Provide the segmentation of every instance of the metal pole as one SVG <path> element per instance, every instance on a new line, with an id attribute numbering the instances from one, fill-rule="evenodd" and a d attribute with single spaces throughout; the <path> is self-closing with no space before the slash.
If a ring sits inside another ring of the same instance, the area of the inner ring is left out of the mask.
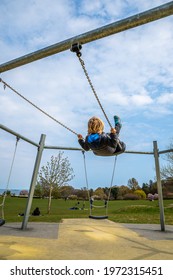
<path id="1" fill-rule="evenodd" d="M 14 131 L 10 129 L 5 126 L 4 127 L 1 123 L 0 126 L 0 128 L 9 133 L 16 136 L 17 137 L 18 137 L 23 140 L 37 147 L 39 147 L 39 145 L 31 140 L 23 136 L 18 133 L 17 133 Z"/>
<path id="2" fill-rule="evenodd" d="M 57 150 L 55 149 L 60 150 L 70 150 L 79 151 L 83 151 L 83 149 L 82 148 L 68 147 L 54 146 L 45 146 L 44 149 L 53 149 Z"/>
<path id="3" fill-rule="evenodd" d="M 44 146 L 46 135 L 42 134 L 40 140 L 40 145 L 38 149 L 37 155 L 33 172 L 31 183 L 30 185 L 30 189 L 27 202 L 26 208 L 22 225 L 21 229 L 23 230 L 27 228 L 27 225 L 31 208 L 32 204 L 33 197 L 36 183 L 38 172 L 41 160 L 42 154 L 44 147 Z"/>
<path id="4" fill-rule="evenodd" d="M 165 224 L 164 211 L 163 200 L 162 191 L 162 187 L 160 175 L 160 171 L 159 158 L 159 154 L 157 145 L 157 141 L 153 141 L 154 152 L 155 162 L 156 173 L 157 181 L 157 187 L 159 199 L 160 216 L 161 231 L 165 231 Z"/>
<path id="5" fill-rule="evenodd" d="M 141 154 L 148 155 L 153 155 L 153 152 L 149 152 L 137 151 L 126 151 L 123 153 L 134 154 L 140 154 L 143 155 Z"/>
<path id="6" fill-rule="evenodd" d="M 169 149 L 167 150 L 159 151 L 159 154 L 161 154 L 173 152 L 173 149 Z"/>
<path id="7" fill-rule="evenodd" d="M 96 40 L 118 33 L 138 26 L 160 19 L 169 16 L 173 14 L 173 1 L 154 8 L 127 18 L 113 23 L 93 30 L 71 38 L 42 49 L 23 56 L 5 63 L 0 65 L 0 73 L 4 72 L 9 70 L 32 62 L 66 50 L 70 48 L 73 43 L 80 42 L 81 44 L 85 44 L 90 42 Z"/>
<path id="8" fill-rule="evenodd" d="M 44 146 L 44 149 L 50 149 L 65 150 L 70 150 L 79 151 L 83 151 L 83 150 L 82 148 L 70 147 L 54 146 Z M 149 155 L 153 155 L 153 152 L 149 152 L 137 151 L 126 151 L 123 153 L 134 154 Z"/>

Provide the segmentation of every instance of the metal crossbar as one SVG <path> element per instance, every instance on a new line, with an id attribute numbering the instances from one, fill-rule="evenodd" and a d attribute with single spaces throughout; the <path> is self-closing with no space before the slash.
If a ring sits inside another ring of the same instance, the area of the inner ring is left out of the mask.
<path id="1" fill-rule="evenodd" d="M 173 1 L 172 1 L 165 4 L 161 5 L 149 10 L 143 12 L 118 21 L 98 28 L 79 35 L 65 40 L 60 42 L 20 57 L 12 60 L 0 65 L 0 73 L 7 71 L 12 69 L 32 62 L 58 53 L 64 51 L 68 50 L 72 44 L 79 41 L 84 44 L 106 37 L 118 33 L 152 22 L 171 15 L 173 14 Z"/>

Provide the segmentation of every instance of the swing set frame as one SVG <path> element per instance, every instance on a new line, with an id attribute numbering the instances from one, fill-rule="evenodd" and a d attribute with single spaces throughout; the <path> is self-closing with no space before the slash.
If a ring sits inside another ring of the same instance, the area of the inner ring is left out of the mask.
<path id="1" fill-rule="evenodd" d="M 40 140 L 39 143 L 37 143 L 14 131 L 0 124 L 0 129 L 1 129 L 36 147 L 37 148 L 37 152 L 36 156 L 35 163 L 31 180 L 29 192 L 27 201 L 25 211 L 21 228 L 24 231 L 27 227 L 28 222 L 34 194 L 35 187 L 39 170 L 40 165 L 43 151 L 46 149 L 64 150 L 83 151 L 82 149 L 73 147 L 48 146 L 45 145 L 46 134 L 41 134 Z M 160 170 L 159 155 L 168 153 L 173 152 L 173 149 L 163 150 L 164 151 L 159 151 L 157 143 L 157 141 L 153 141 L 153 151 L 151 152 L 135 151 L 125 151 L 124 153 L 130 154 L 134 154 L 153 155 L 155 160 L 155 169 L 157 181 L 158 199 L 159 203 L 160 217 L 160 221 L 161 231 L 165 231 L 165 224 L 164 209 L 163 202 L 162 187 L 160 174 Z"/>
<path id="2" fill-rule="evenodd" d="M 0 65 L 0 73 L 2 73 L 15 68 L 32 62 L 41 59 L 58 53 L 70 49 L 71 45 L 80 42 L 82 45 L 117 33 L 155 21 L 168 16 L 173 15 L 173 1 L 172 1 L 165 4 L 127 18 L 107 25 L 85 33 L 77 36 L 42 49 L 12 60 Z M 50 146 L 45 146 L 45 141 L 46 135 L 42 134 L 40 138 L 40 142 L 36 143 L 29 139 L 21 135 L 2 125 L 0 125 L 0 128 L 33 145 L 37 147 L 37 153 L 32 177 L 31 181 L 29 194 L 25 212 L 23 221 L 21 229 L 23 230 L 27 228 L 27 225 L 30 211 L 37 177 L 42 155 L 44 149 L 76 150 L 81 151 L 83 149 L 66 147 Z M 159 155 L 166 153 L 173 152 L 173 150 L 169 150 L 161 151 L 158 150 L 157 141 L 153 141 L 153 152 L 145 152 L 129 151 L 125 151 L 125 153 L 142 154 L 147 154 L 154 155 L 155 161 L 155 165 L 157 181 L 157 186 L 159 198 L 160 217 L 161 231 L 165 231 L 164 209 L 163 204 L 162 190 L 160 174 Z M 74 133 L 76 132 L 70 131 Z"/>

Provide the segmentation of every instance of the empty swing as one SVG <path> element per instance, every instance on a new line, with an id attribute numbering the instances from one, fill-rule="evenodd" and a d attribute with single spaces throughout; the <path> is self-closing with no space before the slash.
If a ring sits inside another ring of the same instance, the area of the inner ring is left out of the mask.
<path id="1" fill-rule="evenodd" d="M 5 202 L 7 194 L 9 187 L 10 180 L 12 172 L 15 159 L 17 148 L 19 139 L 21 139 L 17 136 L 16 135 L 16 140 L 14 152 L 11 164 L 8 178 L 6 187 L 5 191 L 3 195 L 3 199 L 1 205 L 0 203 L 1 211 L 1 217 L 3 218 L 0 218 L 0 226 L 4 225 L 5 223 L 4 210 Z"/>
<path id="2" fill-rule="evenodd" d="M 94 201 L 90 195 L 89 190 L 88 177 L 87 173 L 87 169 L 85 155 L 85 151 L 82 151 L 83 155 L 84 167 L 85 174 L 86 186 L 88 192 L 88 196 L 90 207 L 90 211 L 89 218 L 94 219 L 107 219 L 108 217 L 108 203 L 110 199 L 111 191 L 113 184 L 114 177 L 116 164 L 117 158 L 117 156 L 115 156 L 114 161 L 112 174 L 110 186 L 107 198 L 104 202 L 103 205 L 96 205 L 95 206 Z M 93 211 L 91 211 L 95 208 L 99 209 L 98 208 L 102 209 L 105 208 L 105 213 L 106 214 L 97 216 L 98 215 L 93 215 Z"/>

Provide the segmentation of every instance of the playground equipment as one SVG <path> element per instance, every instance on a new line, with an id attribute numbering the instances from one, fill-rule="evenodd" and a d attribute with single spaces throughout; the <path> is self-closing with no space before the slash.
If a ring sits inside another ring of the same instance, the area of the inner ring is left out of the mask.
<path id="1" fill-rule="evenodd" d="M 73 44 L 80 42 L 82 45 L 102 38 L 108 36 L 142 25 L 165 17 L 169 16 L 173 14 L 173 1 L 168 3 L 147 11 L 127 18 L 99 28 L 64 41 L 45 48 L 24 56 L 5 63 L 0 66 L 0 73 L 4 72 L 34 61 L 47 57 L 56 53 L 64 51 L 70 49 Z M 39 144 L 35 143 L 34 142 L 2 125 L 0 125 L 0 128 L 12 134 L 37 147 L 38 148 L 33 174 L 31 181 L 30 190 L 27 203 L 23 221 L 22 225 L 22 229 L 26 229 L 27 225 L 35 187 L 38 172 L 42 154 L 43 150 L 46 149 L 75 150 L 82 151 L 82 149 L 76 148 L 60 147 L 52 146 L 45 146 L 45 141 L 46 135 L 42 134 L 40 140 Z M 153 143 L 153 152 L 144 152 L 126 151 L 125 153 L 145 154 L 149 154 L 154 155 L 156 171 L 158 192 L 159 196 L 160 220 L 161 226 L 161 230 L 165 231 L 164 213 L 162 193 L 160 174 L 159 159 L 159 154 L 163 153 L 172 152 L 173 150 L 160 151 L 159 153 L 156 140 Z M 54 118 L 27 99 L 21 95 L 5 82 L 1 78 L 0 81 L 3 83 L 5 87 L 7 86 L 21 97 L 23 98 L 37 109 L 76 135 L 77 133 Z M 108 122 L 107 116 L 103 110 L 102 110 Z M 98 97 L 95 95 L 96 99 Z"/>

